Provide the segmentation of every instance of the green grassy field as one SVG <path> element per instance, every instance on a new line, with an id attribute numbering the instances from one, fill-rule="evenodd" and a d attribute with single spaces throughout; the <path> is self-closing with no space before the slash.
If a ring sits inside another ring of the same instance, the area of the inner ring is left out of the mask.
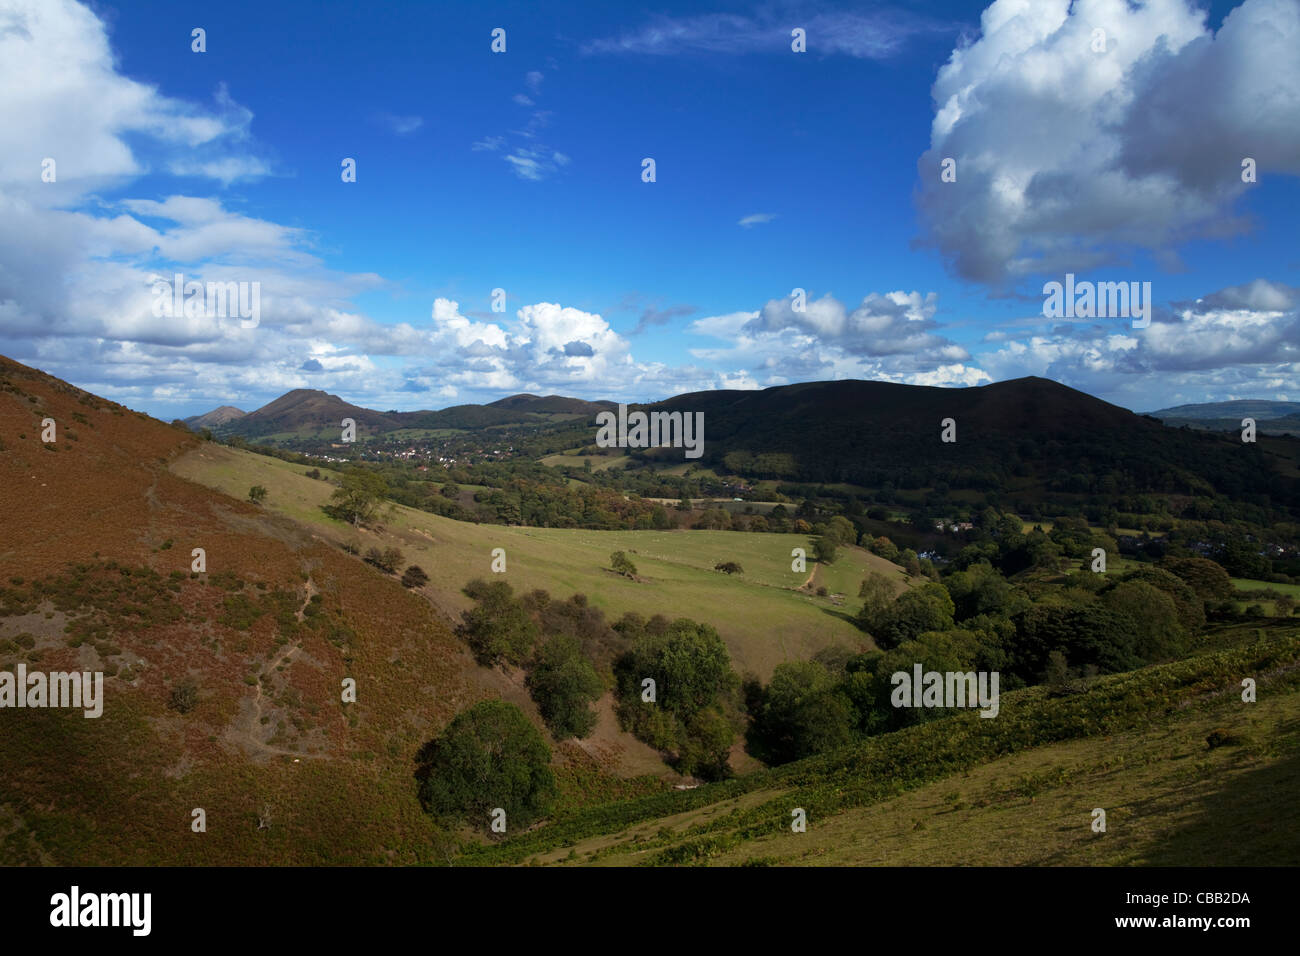
<path id="1" fill-rule="evenodd" d="M 1289 584 L 1276 583 L 1252 579 L 1231 578 L 1231 583 L 1238 592 L 1261 590 L 1269 590 L 1279 595 L 1287 595 L 1300 601 L 1300 586 Z M 1243 613 L 1248 606 L 1257 604 L 1263 608 L 1266 615 L 1272 617 L 1278 614 L 1275 602 L 1271 599 L 1249 598 L 1239 595 L 1239 599 L 1233 602 L 1237 613 Z"/>
<path id="2" fill-rule="evenodd" d="M 1163 728 L 1060 743 L 1014 754 L 881 802 L 810 821 L 806 833 L 776 830 L 709 857 L 708 865 L 922 866 L 1041 865 L 1091 866 L 1159 865 L 1258 865 L 1262 842 L 1271 862 L 1300 863 L 1300 829 L 1292 823 L 1278 828 L 1279 811 L 1300 783 L 1300 694 L 1292 693 L 1228 715 L 1201 713 Z M 634 866 L 650 854 L 635 845 L 665 826 L 688 833 L 692 827 L 787 796 L 793 807 L 798 797 L 786 790 L 752 792 L 736 799 L 541 855 L 540 862 L 563 862 L 572 848 L 575 863 Z M 1244 743 L 1210 750 L 1205 739 L 1215 729 L 1228 730 Z M 1106 809 L 1107 832 L 1092 832 L 1092 809 Z"/>
<path id="3" fill-rule="evenodd" d="M 714 531 L 599 531 L 475 525 L 396 505 L 381 534 L 354 528 L 325 516 L 320 510 L 334 488 L 328 482 L 305 477 L 305 468 L 275 459 L 208 443 L 174 462 L 175 473 L 240 498 L 256 483 L 269 489 L 264 507 L 294 519 L 330 541 L 356 541 L 362 548 L 396 546 L 431 576 L 425 592 L 453 618 L 472 603 L 459 592 L 472 577 L 492 578 L 493 549 L 505 549 L 507 571 L 504 576 L 519 592 L 541 587 L 559 597 L 582 591 L 612 619 L 628 611 L 689 617 L 712 624 L 727 644 L 737 672 L 752 671 L 766 681 L 775 666 L 785 660 L 806 659 L 824 647 L 840 644 L 869 648 L 869 638 L 850 621 L 859 608 L 858 585 L 869 568 L 905 585 L 903 570 L 859 548 L 845 548 L 829 568 L 809 561 L 803 574 L 791 570 L 793 548 L 812 549 L 808 536 Z M 611 552 L 625 550 L 638 569 L 639 581 L 624 579 L 607 570 Z M 843 595 L 842 604 L 797 590 L 812 573 L 812 584 Z M 726 561 L 739 562 L 745 573 L 732 576 L 712 570 L 715 564 Z"/>
<path id="4" fill-rule="evenodd" d="M 589 462 L 593 471 L 599 471 L 614 468 L 625 468 L 631 463 L 632 458 L 621 455 L 593 455 L 585 456 L 565 454 L 556 454 L 541 458 L 540 463 L 552 467 L 567 467 L 584 468 L 584 462 Z"/>
<path id="5" fill-rule="evenodd" d="M 1271 590 L 1300 599 L 1300 585 L 1277 583 L 1250 579 L 1232 578 L 1231 582 L 1234 588 L 1240 591 L 1245 591 L 1263 589 Z"/>

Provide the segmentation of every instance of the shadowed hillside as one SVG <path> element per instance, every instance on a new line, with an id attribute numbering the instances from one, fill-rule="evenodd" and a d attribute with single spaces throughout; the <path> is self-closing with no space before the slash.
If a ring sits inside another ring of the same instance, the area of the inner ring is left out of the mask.
<path id="1" fill-rule="evenodd" d="M 1281 475 L 1277 458 L 1266 444 L 1244 445 L 1238 437 L 1173 429 L 1050 380 L 1026 378 L 978 387 L 957 389 L 852 381 L 799 384 L 756 391 L 711 391 L 681 395 L 647 408 L 699 412 L 705 414 L 705 461 L 754 477 L 916 488 L 943 483 L 952 488 L 982 491 L 1015 489 L 1037 494 L 1140 493 L 1254 495 L 1293 510 L 1300 505 L 1295 478 Z M 942 420 L 955 421 L 956 442 L 941 441 Z"/>

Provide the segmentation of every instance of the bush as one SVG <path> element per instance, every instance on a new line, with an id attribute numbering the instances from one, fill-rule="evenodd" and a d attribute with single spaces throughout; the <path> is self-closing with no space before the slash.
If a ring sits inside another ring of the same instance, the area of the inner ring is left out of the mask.
<path id="1" fill-rule="evenodd" d="M 381 550 L 376 547 L 372 547 L 367 550 L 364 560 L 385 572 L 391 574 L 395 573 L 404 561 L 404 556 L 400 549 L 392 548 Z"/>
<path id="2" fill-rule="evenodd" d="M 266 487 L 259 485 L 255 485 L 250 487 L 248 494 L 248 500 L 255 504 L 259 504 L 264 500 L 268 493 Z"/>
<path id="3" fill-rule="evenodd" d="M 171 692 L 168 704 L 169 708 L 183 714 L 188 714 L 194 709 L 198 702 L 198 689 L 194 680 L 186 679 L 174 686 Z"/>
<path id="4" fill-rule="evenodd" d="M 735 562 L 728 561 L 715 564 L 714 570 L 721 571 L 728 574 L 732 574 L 743 573 L 743 569 L 741 565 Z"/>
<path id="5" fill-rule="evenodd" d="M 1209 749 L 1213 749 L 1223 746 L 1232 746 L 1239 745 L 1243 742 L 1241 738 L 1224 729 L 1214 729 L 1210 733 L 1206 738 L 1207 745 Z"/>
<path id="6" fill-rule="evenodd" d="M 612 570 L 621 575 L 630 578 L 634 578 L 637 574 L 637 570 L 634 564 L 627 558 L 625 553 L 621 551 L 617 551 L 612 553 L 610 557 Z"/>
<path id="7" fill-rule="evenodd" d="M 406 588 L 418 588 L 424 586 L 429 580 L 427 573 L 420 567 L 416 565 L 412 565 L 407 568 L 402 577 L 401 582 Z"/>
<path id="8" fill-rule="evenodd" d="M 418 760 L 419 797 L 427 812 L 442 816 L 453 816 L 485 829 L 495 808 L 505 809 L 508 828 L 518 830 L 547 815 L 555 804 L 558 791 L 550 766 L 551 752 L 539 732 L 517 707 L 501 700 L 488 700 L 478 702 L 455 717 L 441 735 L 422 747 Z"/>

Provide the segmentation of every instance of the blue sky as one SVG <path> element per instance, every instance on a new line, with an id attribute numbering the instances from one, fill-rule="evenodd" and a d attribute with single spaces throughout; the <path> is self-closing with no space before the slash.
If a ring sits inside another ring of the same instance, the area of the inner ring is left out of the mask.
<path id="1" fill-rule="evenodd" d="M 319 387 L 373 408 L 432 408 L 526 391 L 637 401 L 693 390 L 851 377 L 960 387 L 1041 374 L 1134 409 L 1239 397 L 1299 398 L 1300 14 L 1296 0 L 1260 0 L 1195 7 L 1183 0 L 891 5 L 281 4 L 0 0 L 1 170 L 0 352 L 163 418 L 224 404 L 253 408 L 294 387 Z M 1151 282 L 1155 321 L 1145 330 L 1120 317 L 1066 323 L 1043 318 L 1043 284 L 1071 272 L 1086 280 Z M 261 320 L 153 316 L 152 278 L 178 272 L 200 280 L 260 282 Z M 1240 159 L 1257 160 L 1258 182 L 1241 183 Z M 955 158 L 957 182 L 939 180 L 941 158 Z M 340 181 L 342 158 L 356 159 L 356 183 Z M 806 30 L 807 53 L 792 52 L 790 31 Z M 57 160 L 57 181 L 40 181 L 45 157 Z M 642 158 L 656 160 L 656 182 L 642 182 Z M 495 27 L 506 30 L 506 52 L 489 49 Z M 505 312 L 491 312 L 492 289 L 505 289 Z M 206 52 L 191 50 L 194 27 L 206 30 Z M 792 289 L 806 289 L 807 311 L 793 308 Z"/>

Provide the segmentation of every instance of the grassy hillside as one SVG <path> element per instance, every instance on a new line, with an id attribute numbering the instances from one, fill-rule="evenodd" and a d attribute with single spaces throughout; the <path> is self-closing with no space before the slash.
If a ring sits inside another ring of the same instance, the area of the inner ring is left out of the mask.
<path id="1" fill-rule="evenodd" d="M 504 548 L 507 561 L 506 579 L 519 591 L 542 587 L 558 597 L 581 591 L 613 618 L 628 611 L 689 617 L 713 624 L 726 642 L 737 671 L 753 671 L 766 680 L 778 662 L 806 658 L 829 645 L 869 646 L 869 641 L 849 619 L 859 609 L 858 586 L 869 568 L 904 583 L 903 570 L 859 548 L 846 548 L 829 568 L 808 562 L 806 574 L 791 571 L 792 548 L 812 549 L 808 536 L 711 531 L 601 531 L 510 527 L 459 522 L 399 505 L 382 534 L 358 531 L 321 513 L 334 485 L 306 477 L 304 467 L 236 449 L 206 443 L 176 460 L 171 467 L 175 473 L 238 497 L 256 483 L 269 489 L 265 509 L 289 517 L 331 540 L 360 542 L 362 547 L 398 545 L 412 563 L 422 565 L 432 578 L 426 590 L 452 619 L 471 604 L 459 591 L 473 577 L 491 577 L 492 549 Z M 633 582 L 607 571 L 611 552 L 625 550 L 637 567 L 640 580 Z M 807 582 L 843 595 L 843 603 L 797 590 Z M 745 573 L 731 576 L 712 570 L 717 562 L 739 562 Z"/>
<path id="2" fill-rule="evenodd" d="M 1093 680 L 1084 692 L 1057 696 L 1044 686 L 1003 694 L 1000 716 L 989 721 L 971 713 L 935 721 L 726 783 L 597 807 L 493 847 L 474 848 L 464 860 L 473 863 L 598 863 L 602 865 L 710 864 L 997 865 L 1033 864 L 1280 865 L 1300 863 L 1300 823 L 1290 808 L 1300 781 L 1300 627 L 1274 626 L 1262 631 L 1239 626 L 1213 636 L 1219 647 L 1186 660 Z M 1258 680 L 1259 702 L 1241 702 L 1241 677 Z M 807 833 L 790 831 L 793 808 L 807 811 Z M 1092 832 L 1092 810 L 1107 810 L 1107 833 Z M 1215 748 L 1206 739 L 1218 730 Z"/>

